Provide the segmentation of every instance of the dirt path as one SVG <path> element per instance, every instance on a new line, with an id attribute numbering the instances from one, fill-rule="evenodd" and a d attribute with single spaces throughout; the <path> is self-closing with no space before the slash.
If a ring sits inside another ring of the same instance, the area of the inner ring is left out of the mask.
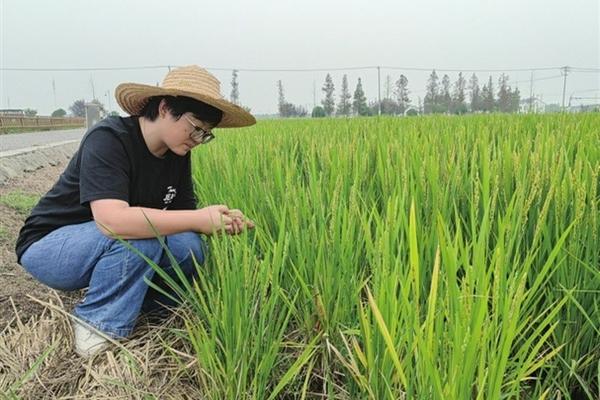
<path id="1" fill-rule="evenodd" d="M 42 300 L 49 299 L 50 290 L 36 281 L 17 263 L 14 248 L 18 233 L 27 215 L 20 213 L 13 208 L 0 202 L 0 330 L 16 317 L 10 298 L 13 301 L 21 319 L 25 321 L 41 312 L 42 306 L 26 297 L 27 293 Z M 46 193 L 51 187 L 65 168 L 64 163 L 56 166 L 48 166 L 31 173 L 9 180 L 0 186 L 0 196 L 16 192 L 40 196 Z M 79 299 L 79 292 L 67 293 L 59 293 L 67 308 Z"/>

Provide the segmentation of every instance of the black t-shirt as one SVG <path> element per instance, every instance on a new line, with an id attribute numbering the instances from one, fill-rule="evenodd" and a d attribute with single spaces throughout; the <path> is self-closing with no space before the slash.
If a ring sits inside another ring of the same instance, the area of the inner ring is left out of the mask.
<path id="1" fill-rule="evenodd" d="M 138 117 L 108 117 L 92 127 L 83 137 L 79 148 L 58 180 L 49 192 L 45 194 L 31 212 L 20 232 L 16 245 L 16 251 L 19 262 L 26 249 L 32 244 L 57 228 L 67 225 L 76 224 L 93 220 L 89 203 L 94 200 L 103 199 L 115 199 L 127 201 L 130 206 L 139 206 L 158 209 L 195 209 L 197 204 L 192 184 L 190 151 L 183 157 L 175 154 L 168 150 L 163 158 L 156 157 L 149 150 L 141 133 Z"/>

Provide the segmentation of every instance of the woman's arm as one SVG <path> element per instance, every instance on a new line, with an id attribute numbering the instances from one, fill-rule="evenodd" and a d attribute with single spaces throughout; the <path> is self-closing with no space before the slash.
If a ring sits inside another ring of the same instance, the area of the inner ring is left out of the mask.
<path id="1" fill-rule="evenodd" d="M 110 237 L 118 236 L 124 239 L 135 239 L 154 238 L 156 234 L 150 224 L 151 223 L 155 230 L 162 236 L 189 231 L 193 231 L 206 234 L 211 234 L 217 231 L 222 230 L 228 233 L 238 233 L 238 225 L 234 223 L 233 218 L 227 215 L 229 208 L 224 205 L 215 205 L 196 210 L 164 210 L 140 207 L 130 207 L 126 201 L 113 199 L 102 199 L 90 202 L 91 211 L 98 227 L 104 234 Z"/>

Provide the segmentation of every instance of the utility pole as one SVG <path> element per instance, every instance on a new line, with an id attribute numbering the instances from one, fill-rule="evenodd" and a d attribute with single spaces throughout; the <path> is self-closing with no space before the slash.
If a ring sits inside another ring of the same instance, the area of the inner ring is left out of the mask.
<path id="1" fill-rule="evenodd" d="M 567 81 L 567 76 L 569 71 L 569 67 L 568 66 L 564 66 L 562 69 L 562 71 L 564 78 L 563 88 L 562 97 L 562 108 L 564 112 L 565 110 L 565 97 Z"/>
<path id="2" fill-rule="evenodd" d="M 313 110 L 316 106 L 316 83 L 314 79 L 313 80 Z"/>
<path id="3" fill-rule="evenodd" d="M 93 78 L 90 74 L 90 82 L 92 91 L 92 95 L 93 99 L 96 99 L 95 93 L 95 89 L 93 79 Z"/>
<path id="4" fill-rule="evenodd" d="M 529 106 L 529 113 L 532 113 L 533 105 L 533 82 L 534 72 L 532 69 L 531 73 L 530 82 L 530 87 Z"/>
<path id="5" fill-rule="evenodd" d="M 570 110 L 571 107 L 571 104 L 574 97 L 573 96 L 574 93 L 572 93 L 569 98 L 568 106 Z"/>
<path id="6" fill-rule="evenodd" d="M 108 104 L 108 108 L 107 113 L 110 113 L 111 111 L 111 103 L 110 96 L 111 98 L 110 90 L 107 90 L 106 93 L 107 100 Z"/>
<path id="7" fill-rule="evenodd" d="M 52 84 L 54 100 L 54 106 L 55 110 L 57 108 L 56 91 L 55 81 L 53 77 Z"/>
<path id="8" fill-rule="evenodd" d="M 381 115 L 381 97 L 380 78 L 380 66 L 377 66 L 378 78 L 378 115 Z"/>

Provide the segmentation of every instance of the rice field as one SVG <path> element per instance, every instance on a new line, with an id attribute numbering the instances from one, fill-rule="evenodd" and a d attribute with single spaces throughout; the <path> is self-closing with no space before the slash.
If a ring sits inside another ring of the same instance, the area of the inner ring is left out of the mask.
<path id="1" fill-rule="evenodd" d="M 200 205 L 223 204 L 240 209 L 257 223 L 257 229 L 236 237 L 223 236 L 210 238 L 210 256 L 194 286 L 179 288 L 188 300 L 185 330 L 180 332 L 194 350 L 193 375 L 209 399 L 339 398 L 344 399 L 600 399 L 600 115 L 507 115 L 265 121 L 247 130 L 218 130 L 216 141 L 193 152 L 194 176 Z"/>

